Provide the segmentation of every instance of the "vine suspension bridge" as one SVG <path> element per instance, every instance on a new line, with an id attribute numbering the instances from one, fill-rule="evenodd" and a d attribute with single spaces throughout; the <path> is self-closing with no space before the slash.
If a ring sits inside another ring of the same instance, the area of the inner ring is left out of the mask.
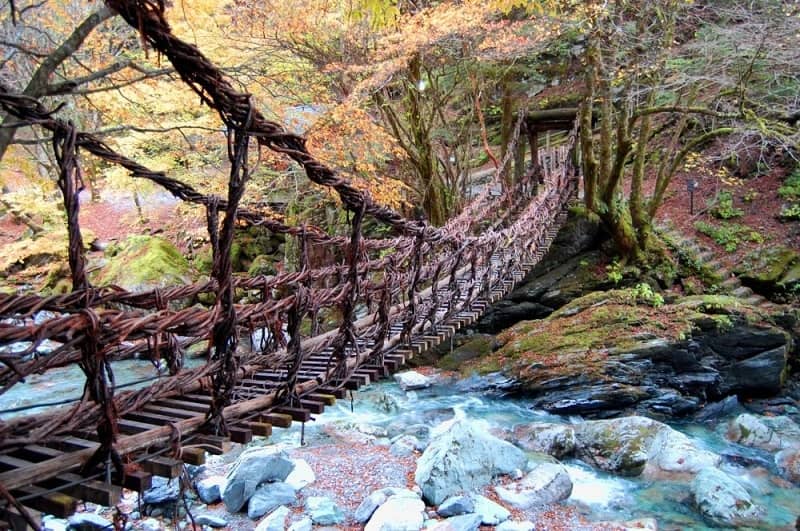
<path id="1" fill-rule="evenodd" d="M 490 304 L 507 294 L 546 253 L 577 191 L 579 174 L 573 162 L 574 130 L 563 145 L 537 151 L 532 172 L 499 195 L 488 185 L 459 215 L 440 228 L 409 219 L 376 203 L 307 152 L 303 138 L 266 119 L 197 48 L 174 37 L 164 17 L 163 3 L 157 0 L 106 0 L 142 37 L 144 43 L 169 59 L 178 74 L 227 125 L 230 172 L 227 197 L 208 195 L 119 154 L 97 138 L 60 119 L 38 101 L 0 87 L 0 107 L 26 125 L 36 125 L 51 132 L 67 220 L 72 293 L 54 296 L 0 294 L 0 384 L 3 394 L 30 375 L 77 364 L 86 376 L 83 399 L 78 403 L 0 422 L 0 528 L 39 528 L 38 511 L 67 517 L 81 499 L 110 507 L 117 503 L 123 486 L 141 492 L 149 487 L 151 476 L 178 477 L 184 463 L 203 464 L 206 452 L 223 453 L 232 442 L 246 443 L 254 436 L 268 436 L 273 428 L 307 421 L 349 390 L 388 375 L 414 355 L 446 340 L 459 328 L 477 319 Z M 214 268 L 210 281 L 143 292 L 129 292 L 115 286 L 95 287 L 88 282 L 77 198 L 83 187 L 77 159 L 80 150 L 127 169 L 133 177 L 153 181 L 180 199 L 205 206 Z M 311 181 L 334 190 L 351 217 L 350 237 L 332 237 L 314 226 L 290 226 L 267 214 L 240 206 L 253 165 L 253 151 L 265 148 L 287 156 L 303 168 Z M 256 224 L 296 240 L 301 262 L 297 272 L 247 278 L 232 275 L 230 253 L 236 229 Z M 135 356 L 165 364 L 170 372 L 140 390 L 119 391 L 111 362 Z M 316 245 L 329 246 L 343 263 L 315 269 L 309 265 L 309 250 Z M 392 229 L 394 236 L 373 240 L 362 236 L 362 223 L 368 216 Z M 207 362 L 194 369 L 183 368 L 184 352 L 194 346 L 207 348 Z M 321 333 L 317 325 L 321 313 L 332 311 L 341 317 L 337 328 Z M 213 306 L 194 304 L 200 294 L 214 299 Z M 249 303 L 236 297 L 247 292 Z"/>

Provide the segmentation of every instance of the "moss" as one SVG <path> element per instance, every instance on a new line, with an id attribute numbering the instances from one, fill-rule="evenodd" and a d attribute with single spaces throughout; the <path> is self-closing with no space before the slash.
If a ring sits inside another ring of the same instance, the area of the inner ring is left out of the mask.
<path id="1" fill-rule="evenodd" d="M 113 250 L 113 256 L 109 257 L 107 265 L 94 276 L 93 282 L 99 285 L 114 284 L 133 291 L 186 283 L 191 280 L 190 276 L 191 270 L 189 263 L 176 247 L 162 238 L 141 235 L 130 237 Z"/>
<path id="2" fill-rule="evenodd" d="M 491 336 L 484 336 L 482 335 L 474 338 L 444 356 L 438 361 L 437 366 L 444 370 L 459 370 L 465 362 L 485 357 L 493 351 L 494 341 Z"/>
<path id="3" fill-rule="evenodd" d="M 800 262 L 800 254 L 795 250 L 782 246 L 777 246 L 764 249 L 759 249 L 745 256 L 742 262 L 733 270 L 745 281 L 764 286 L 774 284 L 780 281 L 791 265 Z"/>
<path id="4" fill-rule="evenodd" d="M 739 298 L 717 295 L 703 295 L 688 297 L 656 307 L 641 298 L 635 288 L 592 293 L 571 302 L 543 320 L 521 322 L 497 336 L 502 348 L 493 354 L 464 362 L 462 369 L 483 372 L 502 370 L 525 384 L 527 388 L 534 389 L 560 378 L 578 378 L 588 382 L 606 382 L 607 356 L 648 347 L 647 342 L 657 337 L 669 342 L 680 342 L 703 330 L 728 330 L 739 322 L 747 321 L 755 324 L 768 323 L 771 317 L 761 309 L 745 304 Z"/>
<path id="5" fill-rule="evenodd" d="M 276 270 L 274 264 L 274 259 L 266 255 L 258 255 L 252 262 L 248 270 L 248 275 L 252 276 L 263 275 L 276 275 Z"/>

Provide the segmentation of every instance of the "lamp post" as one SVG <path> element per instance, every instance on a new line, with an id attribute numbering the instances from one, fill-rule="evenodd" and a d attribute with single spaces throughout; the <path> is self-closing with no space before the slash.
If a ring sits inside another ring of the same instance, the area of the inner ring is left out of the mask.
<path id="1" fill-rule="evenodd" d="M 686 182 L 687 191 L 688 191 L 690 199 L 690 215 L 694 215 L 694 192 L 698 185 L 698 183 L 696 180 L 689 178 Z"/>

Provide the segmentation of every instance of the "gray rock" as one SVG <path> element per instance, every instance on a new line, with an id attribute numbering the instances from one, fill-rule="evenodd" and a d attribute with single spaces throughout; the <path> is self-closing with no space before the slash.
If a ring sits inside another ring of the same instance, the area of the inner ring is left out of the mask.
<path id="1" fill-rule="evenodd" d="M 227 527 L 228 523 L 226 519 L 220 516 L 215 515 L 206 513 L 195 516 L 195 522 L 200 525 L 205 525 L 209 526 L 213 528 L 222 528 Z"/>
<path id="2" fill-rule="evenodd" d="M 229 512 L 238 512 L 255 492 L 258 486 L 262 483 L 270 481 L 284 481 L 293 470 L 294 465 L 285 452 L 270 447 L 249 449 L 242 453 L 236 463 L 227 476 L 227 482 L 222 493 L 222 498 Z"/>
<path id="3" fill-rule="evenodd" d="M 528 521 L 516 521 L 508 520 L 501 523 L 495 527 L 495 531 L 535 531 L 535 526 L 532 522 Z"/>
<path id="4" fill-rule="evenodd" d="M 286 483 L 280 482 L 274 483 L 266 483 L 259 487 L 248 502 L 248 517 L 252 519 L 257 519 L 283 505 L 291 505 L 296 501 L 297 497 L 295 488 Z"/>
<path id="5" fill-rule="evenodd" d="M 45 515 L 42 519 L 42 531 L 67 531 L 69 524 L 67 520 L 53 517 L 50 515 Z"/>
<path id="6" fill-rule="evenodd" d="M 527 459 L 523 451 L 518 448 L 487 433 L 485 429 L 467 420 L 456 420 L 439 425 L 429 445 L 417 462 L 415 482 L 421 487 L 424 499 L 432 505 L 438 505 L 451 495 L 464 491 L 471 491 L 486 485 L 496 476 L 511 473 L 525 466 Z"/>
<path id="7" fill-rule="evenodd" d="M 162 531 L 163 527 L 160 521 L 155 518 L 147 518 L 141 522 L 142 531 Z"/>
<path id="8" fill-rule="evenodd" d="M 221 476 L 213 476 L 196 482 L 195 486 L 199 499 L 207 504 L 211 504 L 216 503 L 221 500 L 221 494 L 224 489 L 227 480 Z"/>
<path id="9" fill-rule="evenodd" d="M 412 435 L 401 435 L 392 442 L 389 449 L 391 454 L 398 457 L 407 457 L 413 455 L 414 451 L 419 447 L 420 441 Z"/>
<path id="10" fill-rule="evenodd" d="M 782 476 L 793 483 L 800 485 L 800 446 L 779 451 L 775 457 L 775 463 Z"/>
<path id="11" fill-rule="evenodd" d="M 475 513 L 481 516 L 481 524 L 488 525 L 496 525 L 508 519 L 510 515 L 509 511 L 500 505 L 483 496 L 477 495 L 475 498 Z"/>
<path id="12" fill-rule="evenodd" d="M 763 510 L 753 502 L 747 490 L 732 477 L 717 468 L 710 467 L 701 470 L 696 476 L 691 485 L 691 490 L 696 505 L 703 516 L 715 525 L 726 526 L 738 526 L 756 523 L 763 514 Z"/>
<path id="13" fill-rule="evenodd" d="M 304 517 L 298 521 L 293 523 L 288 529 L 288 531 L 312 531 L 313 523 L 310 517 Z"/>
<path id="14" fill-rule="evenodd" d="M 89 531 L 113 529 L 113 524 L 108 520 L 94 513 L 79 513 L 69 517 L 69 529 L 73 531 Z"/>
<path id="15" fill-rule="evenodd" d="M 658 432 L 667 426 L 661 423 L 644 417 L 632 416 L 609 420 L 589 421 L 575 425 L 576 447 L 576 456 L 599 469 L 627 476 L 636 476 L 642 473 L 647 463 L 650 445 Z"/>
<path id="16" fill-rule="evenodd" d="M 470 496 L 460 495 L 448 498 L 440 504 L 437 511 L 438 515 L 446 518 L 447 517 L 455 516 L 474 512 L 475 508 L 474 500 Z"/>
<path id="17" fill-rule="evenodd" d="M 417 531 L 423 527 L 425 505 L 419 497 L 412 497 L 401 494 L 396 494 L 388 497 L 385 502 L 378 507 L 369 520 L 364 531 Z"/>
<path id="18" fill-rule="evenodd" d="M 465 514 L 448 518 L 447 519 L 436 524 L 433 527 L 427 528 L 431 531 L 475 531 L 481 526 L 481 516 L 473 513 L 474 514 Z"/>
<path id="19" fill-rule="evenodd" d="M 273 511 L 256 526 L 255 531 L 284 531 L 286 528 L 286 521 L 290 514 L 290 509 L 285 506 L 281 506 Z"/>
<path id="20" fill-rule="evenodd" d="M 557 458 L 561 458 L 572 454 L 575 449 L 575 433 L 573 427 L 561 424 L 541 423 L 533 423 L 516 427 L 513 432 L 514 443 L 524 449 L 529 451 L 545 453 Z"/>
<path id="21" fill-rule="evenodd" d="M 294 468 L 283 482 L 291 486 L 298 491 L 311 484 L 316 480 L 316 476 L 313 470 L 305 460 L 301 459 L 291 459 L 292 463 L 294 464 Z"/>
<path id="22" fill-rule="evenodd" d="M 504 487 L 496 486 L 495 491 L 500 499 L 516 508 L 527 509 L 537 506 L 554 503 L 568 498 L 572 491 L 573 485 L 567 470 L 559 463 L 540 463 L 521 480 Z"/>
<path id="23" fill-rule="evenodd" d="M 759 416 L 746 413 L 740 415 L 728 424 L 727 438 L 736 443 L 769 451 L 775 451 L 793 447 L 800 447 L 800 427 L 790 419 L 786 417 L 773 417 Z"/>
<path id="24" fill-rule="evenodd" d="M 394 379 L 404 391 L 423 389 L 431 386 L 432 382 L 430 378 L 414 371 L 408 371 L 394 374 Z"/>
<path id="25" fill-rule="evenodd" d="M 366 523 L 375 511 L 379 507 L 391 496 L 407 497 L 412 499 L 419 498 L 419 495 L 412 491 L 404 488 L 394 487 L 387 487 L 373 492 L 361 502 L 354 513 L 353 519 L 359 523 Z"/>
<path id="26" fill-rule="evenodd" d="M 153 476 L 151 488 L 148 489 L 143 493 L 142 500 L 146 505 L 158 505 L 176 502 L 180 495 L 180 484 L 178 479 L 168 479 L 158 476 Z"/>
<path id="27" fill-rule="evenodd" d="M 665 425 L 656 435 L 648 451 L 648 461 L 644 473 L 649 477 L 658 477 L 665 473 L 672 474 L 676 473 L 695 474 L 703 468 L 718 466 L 721 461 L 721 456 L 712 452 L 700 449 L 685 435 Z"/>
<path id="28" fill-rule="evenodd" d="M 344 513 L 333 500 L 327 497 L 313 496 L 306 499 L 306 509 L 314 524 L 326 526 L 327 525 L 337 525 L 343 522 L 345 517 Z"/>

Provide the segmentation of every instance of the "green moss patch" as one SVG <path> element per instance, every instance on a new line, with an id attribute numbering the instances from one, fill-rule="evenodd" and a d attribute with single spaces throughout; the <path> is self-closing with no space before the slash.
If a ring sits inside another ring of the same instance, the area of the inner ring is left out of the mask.
<path id="1" fill-rule="evenodd" d="M 166 240 L 161 238 L 141 235 L 130 237 L 118 245 L 108 248 L 108 262 L 96 275 L 92 282 L 99 285 L 114 284 L 129 290 L 134 291 L 187 283 L 191 280 L 191 268 L 189 263 L 176 247 Z"/>

